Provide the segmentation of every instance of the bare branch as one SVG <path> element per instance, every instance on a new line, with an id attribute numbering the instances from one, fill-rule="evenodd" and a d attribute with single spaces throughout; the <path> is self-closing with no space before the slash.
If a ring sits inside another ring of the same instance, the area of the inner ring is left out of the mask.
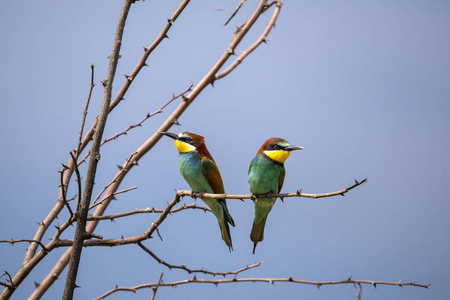
<path id="1" fill-rule="evenodd" d="M 237 13 L 241 7 L 246 1 L 247 0 L 241 0 L 241 2 L 240 2 L 235 10 L 230 17 L 226 22 L 224 25 L 225 27 L 228 24 Z"/>
<path id="2" fill-rule="evenodd" d="M 154 288 L 152 288 L 152 292 L 153 292 L 151 300 L 154 300 L 159 286 L 162 282 L 163 273 L 161 273 L 159 278 L 157 286 Z"/>
<path id="3" fill-rule="evenodd" d="M 103 299 L 118 291 L 128 291 L 135 292 L 140 289 L 152 288 L 157 285 L 161 287 L 176 287 L 180 285 L 195 283 L 204 283 L 217 285 L 227 283 L 250 282 L 263 282 L 273 284 L 276 282 L 288 282 L 302 284 L 313 285 L 319 287 L 326 285 L 355 284 L 366 284 L 374 286 L 378 285 L 405 286 L 410 286 L 426 288 L 430 288 L 430 285 L 417 284 L 413 282 L 404 283 L 400 281 L 398 282 L 374 281 L 364 280 L 352 280 L 330 281 L 310 281 L 293 279 L 293 276 L 286 278 L 237 278 L 213 280 L 207 279 L 197 279 L 195 275 L 192 279 L 163 283 L 148 283 L 139 285 L 132 287 L 116 287 L 93 300 L 98 300 Z"/>
<path id="4" fill-rule="evenodd" d="M 328 193 L 318 194 L 311 194 L 303 193 L 301 189 L 296 192 L 290 193 L 285 193 L 273 194 L 271 193 L 262 195 L 244 194 L 233 195 L 227 194 L 220 194 L 198 193 L 187 190 L 177 190 L 177 194 L 182 197 L 185 196 L 189 196 L 195 198 L 200 198 L 204 197 L 216 199 L 240 199 L 238 200 L 247 199 L 253 199 L 257 196 L 259 198 L 267 198 L 278 197 L 282 199 L 284 198 L 297 197 L 314 198 L 312 199 L 320 198 L 336 196 L 340 195 L 343 196 L 348 192 L 354 188 L 366 182 L 367 182 L 367 177 L 360 182 L 355 180 L 355 184 L 347 188 L 337 191 Z"/>
<path id="5" fill-rule="evenodd" d="M 110 247 L 123 245 L 130 244 L 135 244 L 144 240 L 150 239 L 153 233 L 165 219 L 169 215 L 172 208 L 180 201 L 181 197 L 176 194 L 174 199 L 170 202 L 163 212 L 157 219 L 155 222 L 153 222 L 146 232 L 140 235 L 127 238 L 106 239 L 102 240 L 85 240 L 83 243 L 83 247 L 104 246 Z M 60 240 L 55 242 L 55 247 L 59 247 L 72 246 L 74 242 L 71 240 Z"/>
<path id="6" fill-rule="evenodd" d="M 89 91 L 84 111 L 83 110 L 83 115 L 81 127 L 79 134 L 79 138 L 77 148 L 75 151 L 76 157 L 79 158 L 82 143 L 83 129 L 84 131 L 85 122 L 91 97 L 93 89 L 95 85 L 94 80 L 94 65 L 95 64 L 91 63 L 91 82 Z"/>
<path id="7" fill-rule="evenodd" d="M 69 169 L 68 167 L 63 164 L 63 168 L 61 171 L 57 171 L 61 174 L 60 179 L 61 182 L 60 187 L 60 193 L 62 196 L 62 200 L 66 206 L 70 214 L 71 219 L 73 216 L 73 212 L 69 204 L 67 198 L 66 200 L 66 195 L 68 186 L 65 184 L 64 183 L 64 174 L 67 169 Z"/>
<path id="8" fill-rule="evenodd" d="M 162 264 L 170 269 L 180 269 L 185 271 L 189 273 L 201 273 L 216 276 L 236 275 L 242 272 L 253 268 L 258 267 L 262 264 L 260 263 L 256 263 L 252 265 L 248 266 L 245 267 L 235 271 L 223 272 L 215 272 L 209 271 L 205 269 L 192 269 L 188 268 L 184 265 L 173 265 L 166 262 L 157 256 L 156 254 L 146 247 L 140 242 L 137 242 L 138 246 L 140 247 L 151 256 L 159 263 Z"/>
<path id="9" fill-rule="evenodd" d="M 16 240 L 13 239 L 9 240 L 0 240 L 0 243 L 10 243 L 12 245 L 16 244 L 14 243 L 26 242 L 30 243 L 34 242 L 39 244 L 42 248 L 44 251 L 48 253 L 49 251 L 42 243 L 42 242 L 30 239 L 20 239 Z"/>
<path id="10" fill-rule="evenodd" d="M 262 43 L 267 41 L 267 37 L 271 30 L 274 26 L 275 22 L 277 19 L 280 11 L 283 4 L 282 1 L 275 1 L 265 7 L 264 12 L 268 8 L 274 4 L 276 4 L 276 7 L 270 20 L 265 30 L 259 39 L 252 45 L 246 50 L 242 52 L 239 56 L 230 66 L 220 73 L 215 75 L 216 80 L 223 78 L 236 68 L 242 61 Z M 242 30 L 239 27 L 237 31 Z M 238 6 L 238 10 L 239 8 L 241 6 Z"/>
<path id="11" fill-rule="evenodd" d="M 162 213 L 166 210 L 163 209 L 147 208 L 145 209 L 137 209 L 132 211 L 115 214 L 106 216 L 88 216 L 88 220 L 92 221 L 93 220 L 113 220 L 119 218 L 126 217 L 132 215 L 146 213 Z M 184 204 L 180 207 L 173 209 L 168 213 L 172 215 L 177 212 L 188 209 L 196 209 L 201 210 L 205 212 L 211 212 L 211 210 L 205 207 L 197 206 L 196 203 L 193 203 L 188 205 Z"/>

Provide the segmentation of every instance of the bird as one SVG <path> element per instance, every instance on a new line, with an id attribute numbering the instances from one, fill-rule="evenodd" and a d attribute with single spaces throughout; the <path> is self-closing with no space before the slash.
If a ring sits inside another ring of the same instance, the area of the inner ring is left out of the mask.
<path id="1" fill-rule="evenodd" d="M 223 182 L 218 167 L 205 144 L 204 137 L 190 132 L 182 132 L 177 135 L 173 133 L 165 132 L 160 133 L 175 140 L 175 145 L 179 153 L 178 163 L 178 167 L 181 174 L 187 182 L 193 192 L 199 193 L 203 192 L 217 194 L 225 194 Z M 202 197 L 201 199 L 208 205 L 217 219 L 221 232 L 222 238 L 228 247 L 230 252 L 233 250 L 232 241 L 228 224 L 235 226 L 234 221 L 230 214 L 226 203 L 226 199 L 215 199 Z"/>
<path id="2" fill-rule="evenodd" d="M 284 163 L 289 156 L 291 151 L 304 149 L 303 147 L 291 145 L 285 140 L 276 136 L 265 141 L 250 163 L 248 174 L 248 178 L 250 191 L 254 200 L 255 215 L 251 232 L 250 237 L 254 244 L 253 251 L 255 255 L 255 250 L 258 243 L 264 239 L 264 230 L 267 218 L 276 201 L 276 197 L 264 198 L 258 198 L 258 195 L 275 194 L 280 192 L 284 182 L 285 172 Z"/>

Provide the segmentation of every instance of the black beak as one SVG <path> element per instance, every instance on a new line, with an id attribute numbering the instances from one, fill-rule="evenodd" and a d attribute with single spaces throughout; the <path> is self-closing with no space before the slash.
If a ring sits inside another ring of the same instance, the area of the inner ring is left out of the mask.
<path id="1" fill-rule="evenodd" d="M 174 134 L 175 133 L 163 132 L 159 132 L 160 134 L 165 135 L 175 140 L 178 140 L 179 139 L 178 135 Z"/>
<path id="2" fill-rule="evenodd" d="M 289 145 L 288 147 L 284 148 L 284 150 L 289 151 L 299 150 L 303 150 L 303 147 L 299 146 Z"/>

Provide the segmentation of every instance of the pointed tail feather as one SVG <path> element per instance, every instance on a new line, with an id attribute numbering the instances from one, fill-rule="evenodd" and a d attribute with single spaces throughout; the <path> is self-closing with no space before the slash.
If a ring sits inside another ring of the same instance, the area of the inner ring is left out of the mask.
<path id="1" fill-rule="evenodd" d="M 223 201 L 219 201 L 222 207 L 224 214 L 224 215 L 226 222 L 230 223 L 234 228 L 235 226 L 235 225 L 234 221 L 229 212 L 227 207 L 225 199 Z"/>
<path id="2" fill-rule="evenodd" d="M 267 214 L 260 222 L 256 224 L 254 222 L 253 225 L 252 230 L 250 236 L 251 240 L 254 242 L 253 253 L 254 254 L 255 254 L 255 250 L 258 243 L 258 242 L 263 241 L 264 237 L 264 231 L 265 225 L 267 218 Z"/>
<path id="3" fill-rule="evenodd" d="M 229 227 L 227 222 L 222 223 L 224 224 L 219 224 L 221 230 L 222 238 L 226 244 L 229 247 L 230 253 L 233 249 L 232 243 Z"/>

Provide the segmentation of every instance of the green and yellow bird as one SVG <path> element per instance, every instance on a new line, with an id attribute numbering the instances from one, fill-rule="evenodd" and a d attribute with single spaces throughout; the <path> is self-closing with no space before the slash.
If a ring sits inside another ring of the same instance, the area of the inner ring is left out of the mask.
<path id="1" fill-rule="evenodd" d="M 258 198 L 258 195 L 272 194 L 280 193 L 285 177 L 285 172 L 284 163 L 289 156 L 291 151 L 296 150 L 302 150 L 302 147 L 290 145 L 287 141 L 281 138 L 269 138 L 262 146 L 252 160 L 249 167 L 248 178 L 251 193 L 256 197 L 254 202 L 255 212 L 255 216 L 250 237 L 254 243 L 253 252 L 254 255 L 257 244 L 264 239 L 264 230 L 267 217 L 275 203 L 277 197 L 265 198 Z"/>
<path id="2" fill-rule="evenodd" d="M 181 174 L 189 185 L 193 192 L 201 193 L 202 192 L 217 194 L 224 194 L 225 192 L 220 172 L 213 158 L 206 147 L 203 136 L 187 132 L 182 132 L 178 135 L 166 132 L 160 132 L 165 135 L 175 140 L 175 144 L 179 152 L 178 167 Z M 235 226 L 234 221 L 229 213 L 225 199 L 201 198 L 211 209 L 218 221 L 221 231 L 222 237 L 231 252 L 232 248 L 232 240 L 230 234 L 229 224 Z"/>

